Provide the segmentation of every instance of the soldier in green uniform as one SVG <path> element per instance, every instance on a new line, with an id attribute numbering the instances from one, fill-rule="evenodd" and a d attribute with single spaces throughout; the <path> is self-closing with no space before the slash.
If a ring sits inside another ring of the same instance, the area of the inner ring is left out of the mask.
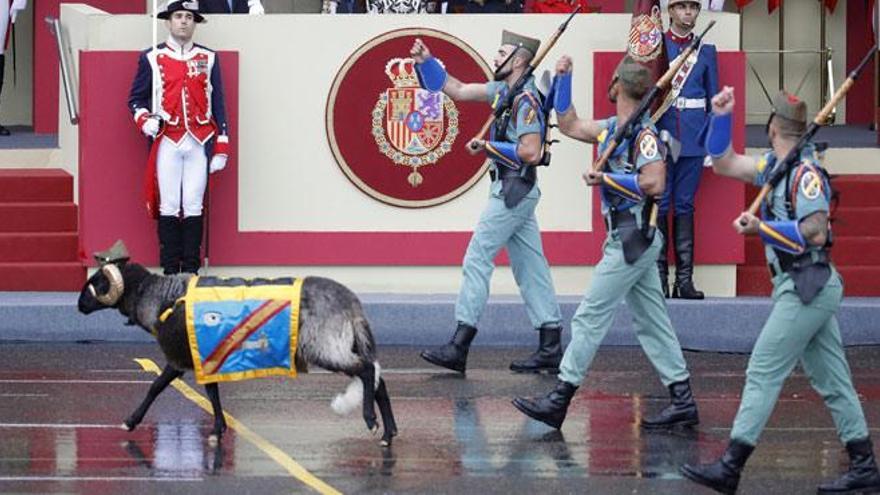
<path id="1" fill-rule="evenodd" d="M 603 250 L 603 257 L 595 269 L 591 286 L 572 319 L 572 339 L 563 357 L 557 387 L 544 397 L 529 399 L 518 397 L 512 403 L 524 414 L 556 428 L 561 427 L 573 395 L 582 382 L 600 344 L 611 325 L 615 310 L 624 299 L 632 311 L 639 342 L 671 394 L 672 403 L 656 416 L 642 420 L 641 427 L 658 428 L 698 424 L 698 414 L 689 383 L 689 376 L 679 342 L 672 328 L 655 264 L 662 242 L 659 232 L 652 236 L 647 227 L 652 198 L 662 196 L 666 176 L 664 154 L 655 129 L 647 113 L 629 138 L 620 143 L 612 155 L 604 172 L 588 172 L 583 175 L 589 186 L 601 186 L 602 208 L 608 233 Z M 571 104 L 571 59 L 563 56 L 556 65 L 557 76 L 554 106 L 561 131 L 567 136 L 589 143 L 598 143 L 600 155 L 618 126 L 630 117 L 642 98 L 654 84 L 649 70 L 627 56 L 618 67 L 609 94 L 617 109 L 617 116 L 598 121 L 579 118 Z"/>
<path id="2" fill-rule="evenodd" d="M 818 486 L 818 493 L 849 493 L 880 490 L 880 480 L 864 415 L 854 387 L 843 348 L 836 315 L 843 296 L 843 281 L 829 259 L 831 234 L 829 225 L 830 180 L 815 158 L 815 148 L 810 142 L 801 150 L 798 161 L 769 194 L 762 205 L 761 220 L 746 211 L 735 220 L 733 226 L 741 234 L 759 234 L 763 240 L 773 284 L 773 309 L 760 334 L 750 357 L 742 399 L 730 436 L 728 447 L 720 459 L 711 464 L 682 466 L 682 472 L 687 478 L 723 493 L 735 494 L 742 470 L 770 416 L 784 382 L 799 360 L 811 383 L 831 412 L 838 434 L 850 457 L 850 469 L 841 478 Z M 757 158 L 736 154 L 731 147 L 732 112 L 735 100 L 733 88 L 726 87 L 712 99 L 712 114 L 705 137 L 705 145 L 716 173 L 761 186 L 767 183 L 774 164 L 791 151 L 806 128 L 807 108 L 804 102 L 782 91 L 773 100 L 773 112 L 766 128 L 772 150 Z"/>
<path id="3" fill-rule="evenodd" d="M 492 161 L 490 172 L 492 179 L 488 203 L 471 238 L 463 263 L 463 279 L 455 309 L 457 328 L 450 342 L 444 346 L 423 351 L 420 356 L 430 363 L 464 373 L 468 349 L 477 332 L 477 325 L 489 295 L 489 284 L 494 268 L 494 259 L 501 248 L 506 247 L 515 279 L 525 303 L 529 320 L 539 333 L 539 348 L 526 359 L 513 362 L 509 367 L 516 372 L 557 372 L 562 353 L 561 340 L 561 316 L 534 211 L 542 194 L 537 185 L 537 166 L 541 164 L 546 126 L 541 97 L 531 76 L 518 94 L 509 95 L 541 45 L 538 40 L 504 31 L 500 47 L 495 57 L 495 80 L 487 83 L 464 83 L 448 74 L 440 61 L 432 56 L 422 40 L 417 39 L 411 50 L 422 87 L 431 91 L 442 91 L 454 100 L 487 101 L 495 107 L 512 96 L 513 103 L 495 123 L 489 140 L 471 140 L 467 146 L 471 153 L 484 152 Z"/>

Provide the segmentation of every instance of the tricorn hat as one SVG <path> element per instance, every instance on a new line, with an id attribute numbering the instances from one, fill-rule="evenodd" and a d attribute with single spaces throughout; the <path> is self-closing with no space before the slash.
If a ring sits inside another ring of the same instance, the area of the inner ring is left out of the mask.
<path id="1" fill-rule="evenodd" d="M 126 261 L 130 259 L 130 256 L 126 247 L 122 240 L 117 240 L 110 248 L 104 251 L 94 253 L 94 258 L 101 266 L 120 261 Z"/>
<path id="2" fill-rule="evenodd" d="M 181 11 L 187 11 L 192 13 L 196 23 L 203 23 L 207 21 L 199 12 L 199 2 L 196 0 L 177 0 L 168 2 L 164 11 L 158 13 L 157 16 L 160 19 L 168 20 L 174 12 Z"/>
<path id="3" fill-rule="evenodd" d="M 521 45 L 522 48 L 529 51 L 533 56 L 536 55 L 540 46 L 540 40 L 516 34 L 510 31 L 504 30 L 502 33 L 501 45 Z"/>
<path id="4" fill-rule="evenodd" d="M 777 93 L 774 97 L 772 102 L 774 115 L 780 117 L 790 120 L 794 122 L 806 124 L 807 120 L 807 106 L 805 102 L 796 96 L 783 90 Z"/>

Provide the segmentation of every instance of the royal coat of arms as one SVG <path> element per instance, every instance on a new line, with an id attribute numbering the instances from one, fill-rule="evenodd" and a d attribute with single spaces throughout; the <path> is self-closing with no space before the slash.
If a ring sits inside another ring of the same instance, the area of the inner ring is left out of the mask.
<path id="1" fill-rule="evenodd" d="M 380 151 L 396 164 L 410 167 L 412 171 L 407 179 L 412 187 L 418 187 L 424 180 L 418 169 L 424 166 L 436 163 L 441 157 L 450 151 L 458 133 L 458 111 L 453 101 L 441 92 L 436 93 L 420 88 L 413 58 L 393 58 L 386 63 L 385 72 L 394 86 L 381 93 L 372 111 L 372 133 Z"/>

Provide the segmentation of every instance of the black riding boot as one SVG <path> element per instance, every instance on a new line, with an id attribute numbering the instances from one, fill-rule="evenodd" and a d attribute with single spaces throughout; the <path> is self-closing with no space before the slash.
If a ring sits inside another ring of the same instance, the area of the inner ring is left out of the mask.
<path id="1" fill-rule="evenodd" d="M 179 218 L 175 216 L 160 216 L 157 223 L 158 225 L 159 249 L 160 264 L 165 275 L 170 275 L 180 273 L 181 269 L 181 261 L 183 245 L 182 239 L 181 224 Z"/>
<path id="2" fill-rule="evenodd" d="M 476 328 L 463 323 L 459 323 L 454 335 L 449 343 L 435 349 L 422 351 L 421 357 L 430 363 L 458 372 L 464 373 L 466 369 L 466 364 L 469 347 L 477 332 Z"/>
<path id="3" fill-rule="evenodd" d="M 694 400 L 691 388 L 688 380 L 673 383 L 668 386 L 672 402 L 657 415 L 650 418 L 642 419 L 641 426 L 646 429 L 653 429 L 666 428 L 676 426 L 687 426 L 699 424 L 699 418 L 696 404 Z"/>
<path id="4" fill-rule="evenodd" d="M 559 379 L 554 389 L 544 397 L 529 398 L 517 397 L 511 402 L 517 409 L 526 415 L 538 421 L 540 421 L 556 429 L 560 428 L 566 416 L 567 410 L 574 395 L 578 387 Z"/>
<path id="5" fill-rule="evenodd" d="M 695 466 L 688 464 L 681 467 L 682 474 L 687 478 L 697 483 L 711 488 L 721 493 L 732 495 L 736 492 L 744 465 L 755 447 L 736 440 L 731 440 L 725 452 L 720 459 L 710 464 L 703 464 Z"/>
<path id="6" fill-rule="evenodd" d="M 672 294 L 672 298 L 691 299 L 703 299 L 705 294 L 695 288 L 693 282 L 694 258 L 694 219 L 693 214 L 687 215 L 675 215 L 674 220 L 674 227 L 676 266 L 675 281 Z"/>
<path id="7" fill-rule="evenodd" d="M 658 218 L 658 222 L 657 229 L 662 235 L 661 249 L 657 261 L 657 265 L 661 283 L 661 286 L 664 298 L 670 298 L 668 280 L 668 247 L 669 241 L 668 216 L 660 214 Z"/>
<path id="8" fill-rule="evenodd" d="M 524 360 L 513 361 L 510 365 L 510 369 L 515 372 L 546 372 L 555 374 L 559 372 L 559 365 L 562 359 L 561 332 L 561 327 L 543 327 L 539 329 L 539 345 L 537 350 Z"/>
<path id="9" fill-rule="evenodd" d="M 858 493 L 866 492 L 871 493 L 880 492 L 880 474 L 877 467 L 870 437 L 859 440 L 854 440 L 847 443 L 846 448 L 850 458 L 850 466 L 848 471 L 841 477 L 833 481 L 821 484 L 818 488 L 818 493 L 825 494 Z"/>
<path id="10" fill-rule="evenodd" d="M 191 217 L 185 217 L 182 222 L 183 242 L 183 250 L 181 264 L 181 268 L 183 272 L 197 274 L 201 264 L 201 246 L 203 234 L 203 216 L 193 216 Z"/>

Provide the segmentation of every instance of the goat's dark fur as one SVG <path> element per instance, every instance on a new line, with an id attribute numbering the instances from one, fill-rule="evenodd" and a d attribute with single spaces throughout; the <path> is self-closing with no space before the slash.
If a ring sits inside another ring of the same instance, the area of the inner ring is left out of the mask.
<path id="1" fill-rule="evenodd" d="M 373 404 L 378 404 L 384 429 L 382 444 L 389 446 L 397 431 L 386 386 L 380 375 L 375 355 L 375 342 L 359 301 L 349 289 L 332 280 L 316 277 L 306 277 L 301 290 L 299 328 L 295 364 L 298 371 L 307 373 L 309 364 L 353 377 L 363 384 L 363 417 L 369 429 L 374 432 L 379 429 Z M 152 274 L 139 264 L 116 261 L 124 282 L 122 295 L 111 307 L 99 302 L 98 295 L 107 294 L 111 284 L 103 270 L 99 270 L 83 285 L 78 304 L 79 311 L 85 314 L 112 307 L 128 318 L 129 324 L 135 324 L 147 331 L 157 333 L 157 341 L 167 360 L 164 370 L 154 381 L 144 401 L 123 423 L 131 431 L 141 422 L 152 402 L 171 382 L 193 368 L 186 330 L 185 304 L 174 304 L 186 291 L 189 274 L 167 276 Z M 219 440 L 226 428 L 217 383 L 205 385 L 206 392 L 212 404 L 215 418 L 212 439 Z M 159 316 L 169 308 L 173 308 L 172 314 L 160 323 Z"/>

